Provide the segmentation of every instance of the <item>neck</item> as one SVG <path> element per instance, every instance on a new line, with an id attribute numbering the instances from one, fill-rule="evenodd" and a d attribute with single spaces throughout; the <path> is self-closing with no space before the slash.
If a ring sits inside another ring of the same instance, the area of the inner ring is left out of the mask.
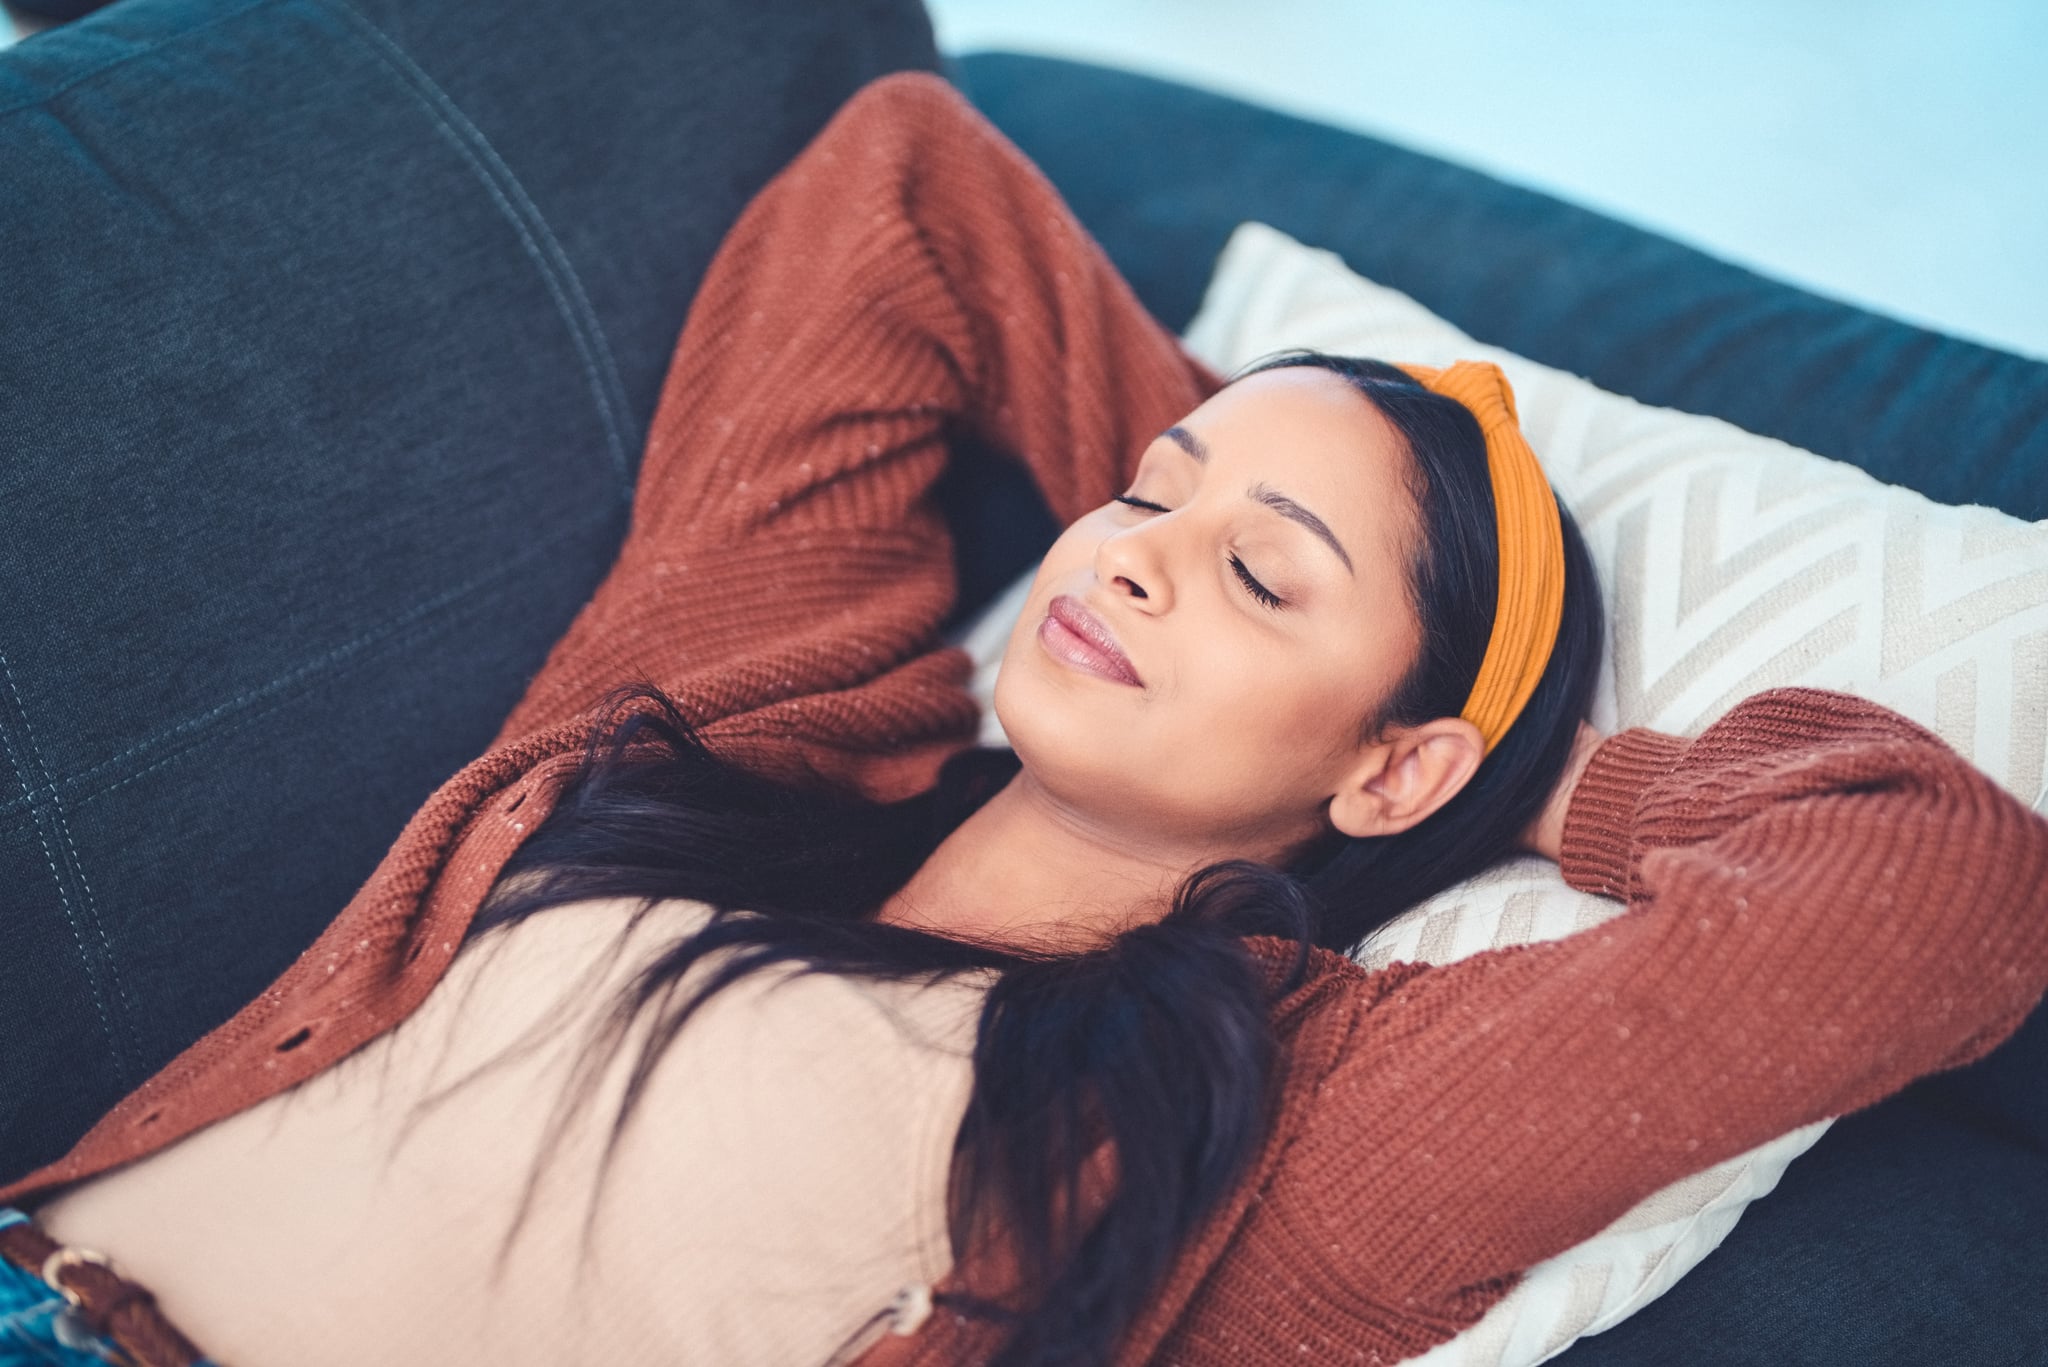
<path id="1" fill-rule="evenodd" d="M 948 836 L 880 913 L 881 920 L 964 938 L 983 939 L 1010 946 L 1069 952 L 1103 942 L 1134 925 L 1163 918 L 1182 879 L 1213 860 L 1214 854 L 1143 845 L 1066 804 L 1023 771 Z"/>

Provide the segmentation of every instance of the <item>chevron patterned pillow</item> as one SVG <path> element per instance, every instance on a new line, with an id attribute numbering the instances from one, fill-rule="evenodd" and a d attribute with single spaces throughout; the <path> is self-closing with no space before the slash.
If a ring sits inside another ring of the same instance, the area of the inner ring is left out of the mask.
<path id="1" fill-rule="evenodd" d="M 1638 724 L 1693 735 L 1743 697 L 1771 686 L 1802 684 L 1866 695 L 1924 723 L 2037 810 L 2048 812 L 2048 523 L 2030 524 L 1986 508 L 1945 507 L 1844 465 L 1712 419 L 1649 407 L 1471 339 L 1409 298 L 1356 276 L 1333 254 L 1309 248 L 1262 224 L 1246 223 L 1230 239 L 1186 339 L 1190 350 L 1225 373 L 1267 353 L 1293 346 L 1437 365 L 1463 357 L 1496 361 L 1511 378 L 1524 428 L 1557 489 L 1580 521 L 1607 597 L 1611 632 L 1592 719 L 1607 731 Z M 1654 1193 L 1596 1237 L 1538 1266 L 1473 1328 L 1416 1360 L 1431 1367 L 1527 1367 L 1619 1321 L 1658 1297 L 1719 1244 L 1741 1215 L 1828 1126 L 1822 1121 Z M 1361 962 L 1450 961 L 1492 946 L 1561 937 L 1616 915 L 1621 905 L 1569 890 L 1546 860 L 1514 859 L 1403 914 L 1360 947 Z M 1030 573 L 971 625 L 962 642 L 976 658 L 986 743 L 1003 744 L 987 692 Z"/>

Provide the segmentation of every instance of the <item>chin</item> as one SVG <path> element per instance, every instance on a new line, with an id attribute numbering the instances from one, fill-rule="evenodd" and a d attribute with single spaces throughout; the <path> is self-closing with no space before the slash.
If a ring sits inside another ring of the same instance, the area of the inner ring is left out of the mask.
<path id="1" fill-rule="evenodd" d="M 1049 787 L 1062 790 L 1076 777 L 1083 756 L 1101 757 L 1107 748 L 1095 742 L 1092 712 L 1032 661 L 1018 661 L 1019 650 L 1038 650 L 1034 639 L 1027 635 L 1020 646 L 1015 637 L 1000 666 L 993 694 L 994 713 L 1021 764 Z"/>
<path id="2" fill-rule="evenodd" d="M 1012 748 L 1018 752 L 1020 760 L 1026 760 L 1035 726 L 1044 710 L 1043 705 L 1019 695 L 1038 691 L 1029 684 L 1020 684 L 1020 679 L 1028 668 L 1017 663 L 1018 644 L 1014 636 L 999 666 L 992 694 L 992 709 Z"/>

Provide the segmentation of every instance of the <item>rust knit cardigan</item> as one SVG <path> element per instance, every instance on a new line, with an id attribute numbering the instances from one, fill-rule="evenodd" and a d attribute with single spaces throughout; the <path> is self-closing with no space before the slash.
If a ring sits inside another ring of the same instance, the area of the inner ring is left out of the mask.
<path id="1" fill-rule="evenodd" d="M 1562 869 L 1574 886 L 1630 900 L 1625 916 L 1570 939 L 1372 974 L 1327 952 L 1274 1014 L 1284 1053 L 1275 1124 L 1246 1177 L 1183 1253 L 1119 1360 L 1227 1364 L 1396 1362 L 1468 1326 L 1530 1265 L 1594 1233 L 1651 1191 L 1803 1123 L 1870 1104 L 1921 1074 L 1970 1061 L 2010 1033 L 2048 986 L 2048 827 L 1919 727 L 1868 702 L 1804 689 L 1752 698 L 1695 741 L 1629 730 L 1598 750 L 1570 808 Z M 614 683 L 645 677 L 670 690 L 722 746 L 769 770 L 800 761 L 884 797 L 917 790 L 975 730 L 964 657 L 933 642 L 954 593 L 946 529 L 928 497 L 951 438 L 970 431 L 1020 456 L 1063 519 L 1121 493 L 1138 451 L 1216 385 L 1142 309 L 1036 171 L 942 82 L 907 74 L 868 87 L 749 208 L 718 255 L 687 323 L 650 438 L 630 532 L 615 568 L 561 642 L 494 747 L 435 793 L 333 925 L 269 990 L 123 1101 L 63 1159 L 0 1193 L 16 1203 L 131 1160 L 317 1073 L 409 1015 L 443 973 L 499 867 L 548 810 L 587 733 L 586 709 Z M 964 1363 L 987 1355 L 987 1332 L 944 1311 L 870 1351 L 872 1363 Z"/>

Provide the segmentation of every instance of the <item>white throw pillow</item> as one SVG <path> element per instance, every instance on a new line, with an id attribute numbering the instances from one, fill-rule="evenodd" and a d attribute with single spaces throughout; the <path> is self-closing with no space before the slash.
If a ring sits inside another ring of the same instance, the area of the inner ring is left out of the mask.
<path id="1" fill-rule="evenodd" d="M 1610 630 L 1592 720 L 1605 731 L 1639 725 L 1694 735 L 1744 697 L 1768 687 L 1797 684 L 1855 692 L 1922 722 L 2036 810 L 2048 812 L 2048 522 L 2031 524 L 1983 507 L 1945 507 L 1847 466 L 1712 419 L 1649 407 L 1471 339 L 1406 296 L 1356 276 L 1333 254 L 1305 247 L 1263 224 L 1245 223 L 1227 243 L 1186 345 L 1222 373 L 1290 346 L 1439 366 L 1461 358 L 1493 360 L 1511 379 L 1524 432 L 1583 530 L 1606 597 Z M 1432 1367 L 1519 1367 L 1540 1362 L 1645 1306 L 1720 1244 L 1748 1202 L 1772 1190 L 1787 1165 L 1825 1132 L 1824 1120 L 1656 1192 L 1595 1237 L 1537 1266 L 1474 1327 L 1416 1360 Z M 1544 859 L 1515 858 L 1404 913 L 1367 940 L 1358 958 L 1375 969 L 1395 960 L 1448 962 L 1495 945 L 1558 938 L 1618 914 L 1621 904 L 1572 891 Z M 1029 583 L 1027 574 L 966 635 L 984 705 L 984 740 L 1004 743 L 988 702 L 996 665 Z"/>

